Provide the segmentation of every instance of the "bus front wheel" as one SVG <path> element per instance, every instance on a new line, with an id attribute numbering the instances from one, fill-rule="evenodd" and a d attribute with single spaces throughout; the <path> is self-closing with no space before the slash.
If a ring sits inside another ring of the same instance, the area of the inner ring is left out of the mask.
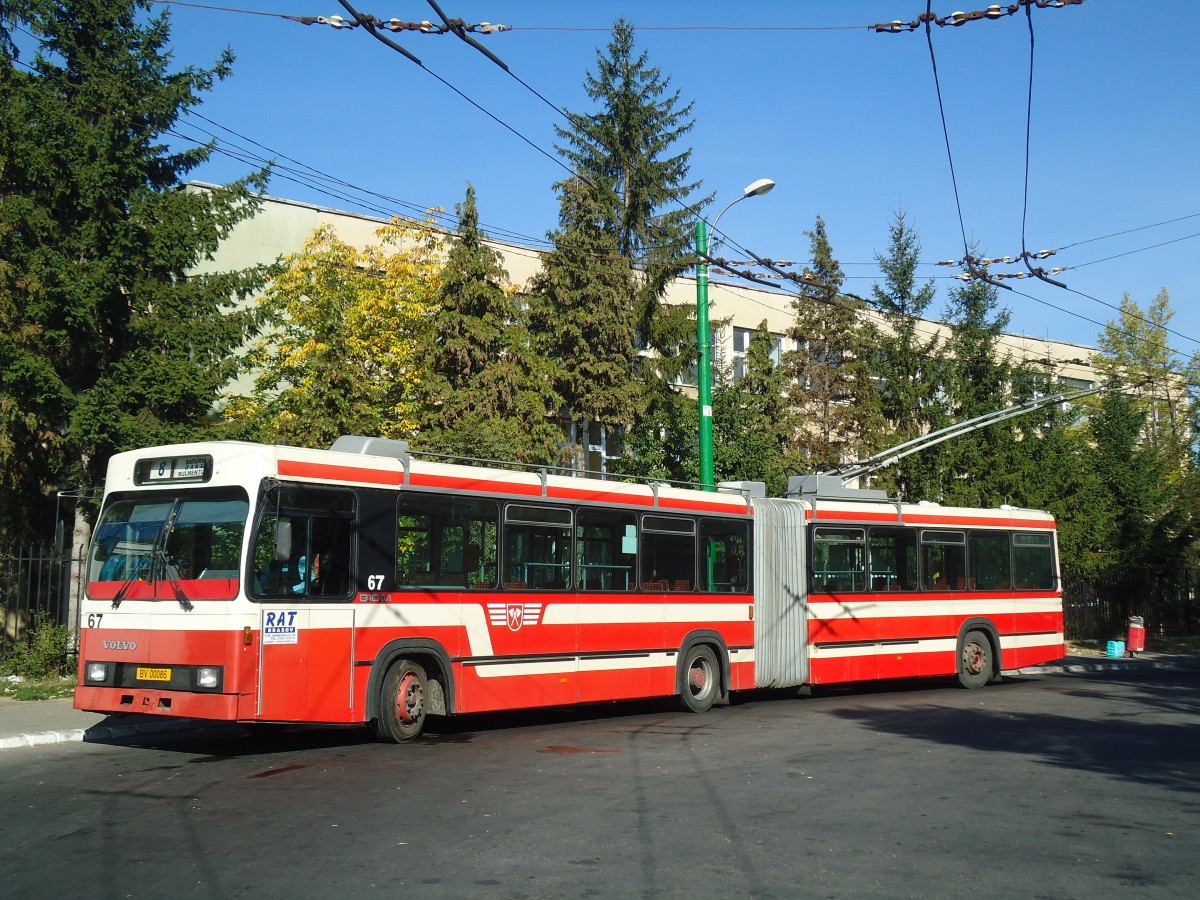
<path id="1" fill-rule="evenodd" d="M 699 643 L 688 650 L 684 659 L 682 690 L 680 696 L 681 704 L 684 710 L 699 713 L 709 710 L 714 704 L 720 691 L 720 672 L 715 654 L 709 646 Z"/>
<path id="2" fill-rule="evenodd" d="M 426 715 L 427 678 L 423 667 L 412 660 L 402 659 L 395 662 L 389 669 L 382 683 L 378 716 L 375 721 L 375 734 L 379 740 L 392 743 L 401 743 L 413 740 L 419 736 L 423 728 Z"/>
<path id="3" fill-rule="evenodd" d="M 964 637 L 959 663 L 958 677 L 961 685 L 969 689 L 981 688 L 989 682 L 993 675 L 994 662 L 992 643 L 982 631 L 971 631 Z"/>

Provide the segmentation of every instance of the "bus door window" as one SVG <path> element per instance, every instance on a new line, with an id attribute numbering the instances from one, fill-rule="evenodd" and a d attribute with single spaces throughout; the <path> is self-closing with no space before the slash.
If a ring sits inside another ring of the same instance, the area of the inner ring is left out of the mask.
<path id="1" fill-rule="evenodd" d="M 570 566 L 571 560 L 572 514 L 570 509 L 511 504 L 506 507 L 503 539 L 504 557 L 503 581 L 506 588 L 517 589 L 564 589 L 571 583 Z"/>
<path id="2" fill-rule="evenodd" d="M 969 584 L 973 589 L 984 590 L 1010 590 L 1012 585 L 1011 570 L 1011 558 L 1009 533 L 1005 531 L 972 531 L 969 535 L 969 563 L 970 569 Z"/>
<path id="3" fill-rule="evenodd" d="M 576 516 L 576 582 L 579 589 L 587 591 L 631 591 L 636 585 L 637 535 L 636 515 L 632 512 L 590 508 L 579 509 Z"/>
<path id="4" fill-rule="evenodd" d="M 1041 589 L 1053 589 L 1055 585 L 1055 568 L 1052 538 L 1051 534 L 1044 532 L 1017 532 L 1012 535 L 1013 545 L 1013 569 L 1015 576 L 1015 588 L 1024 590 Z"/>
<path id="5" fill-rule="evenodd" d="M 861 591 L 865 590 L 866 562 L 865 532 L 862 528 L 848 527 L 816 527 L 813 532 L 811 591 L 815 593 L 831 593 Z"/>
<path id="6" fill-rule="evenodd" d="M 344 599 L 349 596 L 352 540 L 355 501 L 353 493 L 279 488 L 265 497 L 254 546 L 255 594 L 260 597 L 302 599 Z"/>
<path id="7" fill-rule="evenodd" d="M 651 515 L 645 515 L 642 519 L 641 554 L 641 584 L 644 591 L 691 591 L 695 588 L 697 571 L 696 522 L 688 518 Z"/>
<path id="8" fill-rule="evenodd" d="M 701 589 L 705 591 L 744 593 L 750 589 L 748 562 L 749 556 L 749 523 L 745 521 L 718 519 L 702 519 L 700 525 L 701 555 Z"/>
<path id="9" fill-rule="evenodd" d="M 917 535 L 913 529 L 893 527 L 871 527 L 869 534 L 869 577 L 870 589 L 874 591 L 911 591 L 917 589 Z"/>
<path id="10" fill-rule="evenodd" d="M 921 561 L 923 585 L 926 590 L 953 591 L 966 589 L 966 560 L 965 533 L 961 531 L 946 531 L 924 530 L 921 534 Z"/>
<path id="11" fill-rule="evenodd" d="M 396 583 L 399 588 L 420 587 L 490 588 L 495 586 L 497 577 L 498 506 L 494 502 L 409 492 L 399 497 L 397 515 Z"/>

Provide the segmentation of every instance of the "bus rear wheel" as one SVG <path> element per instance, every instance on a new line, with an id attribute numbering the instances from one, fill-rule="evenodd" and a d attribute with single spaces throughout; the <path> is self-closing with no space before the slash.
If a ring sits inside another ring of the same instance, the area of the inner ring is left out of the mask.
<path id="1" fill-rule="evenodd" d="M 684 658 L 682 691 L 680 695 L 681 706 L 686 711 L 701 713 L 710 709 L 714 704 L 718 696 L 720 687 L 720 674 L 715 654 L 709 646 L 701 644 L 694 646 L 688 650 Z"/>
<path id="2" fill-rule="evenodd" d="M 414 661 L 401 658 L 390 667 L 382 683 L 379 706 L 379 713 L 375 721 L 375 735 L 382 742 L 401 743 L 413 740 L 421 734 L 426 716 L 427 677 L 424 668 Z"/>
<path id="3" fill-rule="evenodd" d="M 992 679 L 994 663 L 992 643 L 982 631 L 971 631 L 964 637 L 959 663 L 958 677 L 961 685 L 969 689 L 981 688 Z"/>

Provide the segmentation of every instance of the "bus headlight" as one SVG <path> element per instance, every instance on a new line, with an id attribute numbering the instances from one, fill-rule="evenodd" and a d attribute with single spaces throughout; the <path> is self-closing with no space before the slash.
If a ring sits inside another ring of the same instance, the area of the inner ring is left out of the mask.
<path id="1" fill-rule="evenodd" d="M 200 666 L 195 669 L 196 687 L 207 690 L 219 690 L 221 686 L 221 667 L 209 666 Z"/>
<path id="2" fill-rule="evenodd" d="M 105 662 L 87 662 L 85 669 L 85 680 L 89 683 L 104 683 L 108 681 L 109 673 L 109 664 Z"/>

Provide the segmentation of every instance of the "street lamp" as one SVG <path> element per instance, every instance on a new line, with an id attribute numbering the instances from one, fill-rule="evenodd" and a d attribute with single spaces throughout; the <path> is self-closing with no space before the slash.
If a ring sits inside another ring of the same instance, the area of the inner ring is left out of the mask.
<path id="1" fill-rule="evenodd" d="M 697 258 L 696 273 L 697 295 L 697 338 L 699 354 L 698 369 L 699 436 L 700 482 L 705 490 L 714 490 L 714 463 L 711 385 L 711 339 L 709 321 L 708 282 L 708 266 L 706 260 L 708 253 L 707 226 L 702 217 L 696 224 L 695 237 Z M 744 189 L 743 194 L 726 204 L 713 220 L 712 229 L 715 234 L 717 224 L 726 211 L 742 200 L 767 193 L 775 187 L 775 181 L 764 178 L 753 182 Z"/>

